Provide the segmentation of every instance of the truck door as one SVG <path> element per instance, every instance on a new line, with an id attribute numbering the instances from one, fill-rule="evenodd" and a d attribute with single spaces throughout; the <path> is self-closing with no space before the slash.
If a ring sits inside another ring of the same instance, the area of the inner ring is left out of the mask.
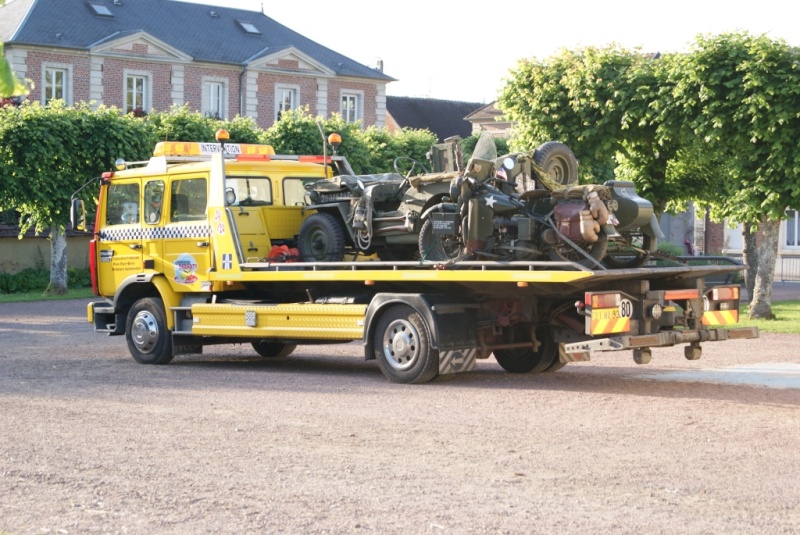
<path id="1" fill-rule="evenodd" d="M 209 270 L 211 265 L 210 228 L 207 218 L 207 180 L 205 176 L 188 175 L 173 178 L 167 191 L 168 201 L 166 213 L 162 213 L 163 227 L 163 273 L 178 291 L 201 291 L 209 279 Z"/>
<path id="2" fill-rule="evenodd" d="M 97 242 L 98 290 L 102 296 L 113 296 L 121 283 L 128 277 L 143 272 L 142 253 L 142 243 L 143 235 L 140 217 L 141 212 L 140 183 L 138 179 L 115 181 L 108 185 L 107 195 L 100 197 L 105 199 L 105 206 L 100 206 L 102 227 L 98 233 Z"/>

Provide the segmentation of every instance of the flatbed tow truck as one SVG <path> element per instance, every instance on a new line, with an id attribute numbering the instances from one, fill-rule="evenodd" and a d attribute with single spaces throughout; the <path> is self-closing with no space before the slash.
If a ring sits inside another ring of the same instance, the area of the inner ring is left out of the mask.
<path id="1" fill-rule="evenodd" d="M 502 368 L 513 373 L 552 372 L 571 362 L 586 361 L 596 354 L 627 350 L 639 365 L 650 362 L 653 348 L 683 345 L 686 359 L 701 358 L 701 343 L 759 337 L 757 328 L 738 328 L 739 285 L 704 286 L 704 277 L 741 269 L 735 266 L 673 266 L 626 269 L 591 269 L 569 262 L 504 262 L 462 261 L 449 264 L 424 261 L 387 262 L 368 260 L 322 263 L 295 262 L 297 231 L 308 212 L 301 203 L 305 183 L 352 171 L 341 156 L 279 156 L 268 146 L 225 143 L 224 133 L 218 143 L 160 142 L 149 162 L 118 163 L 117 171 L 102 174 L 93 241 L 90 245 L 90 264 L 94 293 L 105 300 L 89 303 L 86 316 L 96 332 L 124 336 L 132 356 L 142 364 L 167 364 L 177 355 L 202 352 L 203 346 L 214 344 L 251 344 L 257 354 L 270 358 L 287 356 L 300 344 L 362 342 L 366 360 L 375 359 L 388 380 L 401 383 L 425 383 L 441 375 L 472 370 L 478 360 L 493 355 Z M 75 227 L 85 227 L 85 208 L 73 195 L 72 216 Z"/>

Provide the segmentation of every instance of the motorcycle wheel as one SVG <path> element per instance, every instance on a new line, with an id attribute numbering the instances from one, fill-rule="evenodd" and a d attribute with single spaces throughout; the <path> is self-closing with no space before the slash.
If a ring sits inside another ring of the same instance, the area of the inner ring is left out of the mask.
<path id="1" fill-rule="evenodd" d="M 593 268 L 597 268 L 596 264 L 581 254 L 570 245 L 564 242 L 560 242 L 550 248 L 549 255 L 551 260 L 558 261 L 566 261 L 573 262 L 586 267 Z M 599 262 L 605 257 L 608 247 L 608 239 L 605 233 L 601 231 L 596 242 L 584 244 L 581 248 L 585 252 L 593 259 Z"/>
<path id="2" fill-rule="evenodd" d="M 420 256 L 423 260 L 438 261 L 448 261 L 457 258 L 461 253 L 463 249 L 463 245 L 460 238 L 457 234 L 448 235 L 434 234 L 431 220 L 427 219 L 424 223 L 421 229 L 418 242 Z"/>
<path id="3" fill-rule="evenodd" d="M 566 144 L 554 141 L 550 141 L 539 146 L 534 153 L 534 162 L 546 171 L 546 178 L 561 186 L 568 186 L 577 184 L 578 180 L 578 162 L 572 151 Z"/>
<path id="4" fill-rule="evenodd" d="M 626 269 L 639 267 L 645 263 L 656 249 L 657 238 L 641 233 L 622 233 L 625 242 L 612 242 L 609 246 L 603 262 L 607 267 L 614 269 Z"/>
<path id="5" fill-rule="evenodd" d="M 299 232 L 298 247 L 302 261 L 307 262 L 335 262 L 344 260 L 345 238 L 345 230 L 341 222 L 331 214 L 319 212 L 311 215 L 303 221 Z"/>

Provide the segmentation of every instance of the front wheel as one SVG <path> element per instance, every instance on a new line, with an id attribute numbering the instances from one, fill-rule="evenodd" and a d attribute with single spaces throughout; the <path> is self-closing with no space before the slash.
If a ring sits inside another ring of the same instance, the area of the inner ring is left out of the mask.
<path id="1" fill-rule="evenodd" d="M 421 229 L 418 241 L 420 257 L 424 260 L 440 262 L 445 262 L 457 258 L 461 253 L 463 249 L 463 244 L 458 234 L 437 234 L 433 232 L 433 224 L 431 219 L 426 219 Z"/>
<path id="2" fill-rule="evenodd" d="M 378 321 L 373 340 L 373 350 L 381 370 L 390 381 L 398 383 L 415 384 L 429 382 L 438 375 L 439 353 L 431 348 L 429 331 L 425 320 L 412 308 L 406 305 L 395 305 L 384 312 Z"/>
<path id="3" fill-rule="evenodd" d="M 537 373 L 545 371 L 554 366 L 558 359 L 558 346 L 554 341 L 549 326 L 543 325 L 536 328 L 536 337 L 540 344 L 536 352 L 530 347 L 526 347 L 507 349 L 497 349 L 493 351 L 496 360 L 503 369 L 511 373 Z M 505 343 L 532 342 L 527 326 L 520 324 L 509 329 L 504 339 Z"/>
<path id="4" fill-rule="evenodd" d="M 165 364 L 173 360 L 173 352 L 171 334 L 167 327 L 166 316 L 163 300 L 159 298 L 144 298 L 135 302 L 129 311 L 126 320 L 126 340 L 131 354 L 136 361 L 143 364 Z"/>
<path id="5" fill-rule="evenodd" d="M 303 221 L 299 232 L 298 247 L 302 261 L 307 262 L 336 262 L 344 260 L 345 240 L 345 230 L 341 221 L 331 214 L 319 212 L 311 215 Z"/>
<path id="6" fill-rule="evenodd" d="M 261 357 L 270 358 L 280 358 L 288 356 L 296 349 L 296 344 L 286 344 L 265 339 L 261 339 L 253 342 L 251 344 L 253 348 Z"/>

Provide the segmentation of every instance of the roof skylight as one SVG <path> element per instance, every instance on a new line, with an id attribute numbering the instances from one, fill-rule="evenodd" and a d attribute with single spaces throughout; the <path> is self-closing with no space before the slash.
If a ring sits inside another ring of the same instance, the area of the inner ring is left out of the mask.
<path id="1" fill-rule="evenodd" d="M 103 4 L 95 3 L 89 3 L 89 5 L 93 10 L 96 15 L 106 17 L 112 17 L 114 16 L 108 7 Z"/>
<path id="2" fill-rule="evenodd" d="M 250 34 L 256 35 L 260 35 L 261 33 L 255 25 L 249 22 L 240 20 L 238 22 L 244 31 Z"/>

